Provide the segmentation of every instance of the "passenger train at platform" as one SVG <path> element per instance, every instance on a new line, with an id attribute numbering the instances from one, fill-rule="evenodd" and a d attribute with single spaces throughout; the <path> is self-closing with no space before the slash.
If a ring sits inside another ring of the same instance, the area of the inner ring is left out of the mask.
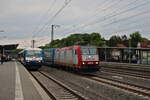
<path id="1" fill-rule="evenodd" d="M 40 68 L 42 64 L 42 49 L 38 48 L 27 48 L 23 50 L 18 54 L 19 57 L 19 61 L 24 65 L 26 65 L 24 66 L 28 69 L 32 69 L 36 70 Z"/>
<path id="2" fill-rule="evenodd" d="M 98 71 L 100 69 L 99 66 L 99 60 L 98 51 L 96 47 L 88 46 L 70 46 L 72 47 L 56 48 L 44 49 L 43 52 L 43 63 L 51 66 L 58 66 L 66 69 L 70 69 L 78 71 Z"/>

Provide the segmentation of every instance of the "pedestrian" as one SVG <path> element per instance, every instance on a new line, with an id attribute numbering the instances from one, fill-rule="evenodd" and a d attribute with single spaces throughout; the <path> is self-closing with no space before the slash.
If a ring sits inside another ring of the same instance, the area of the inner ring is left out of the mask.
<path id="1" fill-rule="evenodd" d="M 3 64 L 4 60 L 4 56 L 2 54 L 1 56 L 1 64 Z"/>

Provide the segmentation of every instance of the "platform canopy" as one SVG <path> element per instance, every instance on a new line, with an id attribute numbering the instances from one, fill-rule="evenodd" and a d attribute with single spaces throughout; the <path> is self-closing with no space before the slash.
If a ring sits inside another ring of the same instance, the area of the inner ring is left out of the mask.
<path id="1" fill-rule="evenodd" d="M 8 44 L 6 45 L 0 45 L 0 49 L 3 50 L 1 49 L 8 50 L 15 50 L 18 46 L 18 44 Z"/>

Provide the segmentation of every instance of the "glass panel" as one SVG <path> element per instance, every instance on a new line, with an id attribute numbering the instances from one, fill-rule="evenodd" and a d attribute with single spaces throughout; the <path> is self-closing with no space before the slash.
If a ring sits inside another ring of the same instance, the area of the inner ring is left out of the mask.
<path id="1" fill-rule="evenodd" d="M 87 48 L 83 48 L 85 49 L 82 49 L 82 54 L 85 55 L 89 54 L 89 50 Z"/>
<path id="2" fill-rule="evenodd" d="M 97 53 L 97 49 L 95 48 L 83 48 L 82 50 L 82 54 L 85 55 L 96 55 Z"/>
<path id="3" fill-rule="evenodd" d="M 27 57 L 40 57 L 41 55 L 41 51 L 37 50 L 29 50 L 31 51 L 27 51 Z"/>
<path id="4" fill-rule="evenodd" d="M 94 48 L 90 48 L 89 50 L 91 55 L 95 55 L 96 53 L 96 49 Z"/>

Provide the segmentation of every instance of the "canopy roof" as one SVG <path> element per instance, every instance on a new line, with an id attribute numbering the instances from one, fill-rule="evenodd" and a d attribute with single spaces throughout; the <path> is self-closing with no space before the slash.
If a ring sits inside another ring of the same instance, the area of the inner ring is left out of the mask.
<path id="1" fill-rule="evenodd" d="M 18 46 L 18 44 L 10 44 L 6 45 L 0 45 L 0 49 L 9 50 L 13 50 L 17 48 Z"/>

